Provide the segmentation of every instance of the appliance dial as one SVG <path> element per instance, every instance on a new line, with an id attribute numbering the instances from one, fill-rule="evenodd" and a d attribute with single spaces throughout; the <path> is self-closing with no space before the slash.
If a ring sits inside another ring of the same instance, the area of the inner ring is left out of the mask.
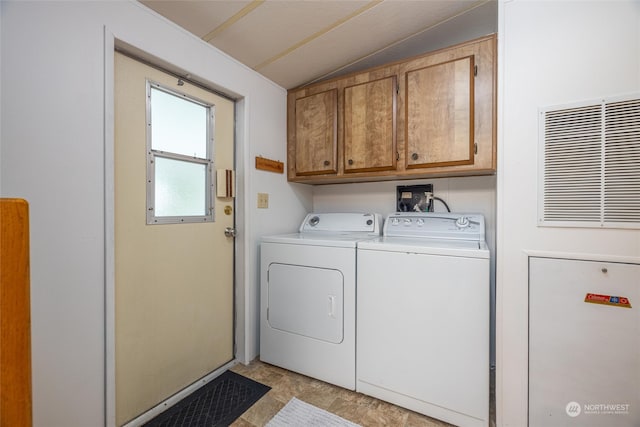
<path id="1" fill-rule="evenodd" d="M 467 217 L 463 216 L 459 216 L 461 217 L 458 217 L 455 223 L 457 227 L 461 228 L 462 229 L 466 228 L 470 226 L 470 223 Z"/>
<path id="2" fill-rule="evenodd" d="M 312 216 L 314 217 L 310 218 L 309 223 L 311 226 L 315 226 L 320 222 L 320 218 L 317 216 Z"/>

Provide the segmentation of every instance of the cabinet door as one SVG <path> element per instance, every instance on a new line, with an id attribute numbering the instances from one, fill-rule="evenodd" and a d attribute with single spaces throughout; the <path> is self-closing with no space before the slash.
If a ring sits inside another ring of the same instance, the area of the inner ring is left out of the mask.
<path id="1" fill-rule="evenodd" d="M 352 172 L 373 171 L 395 169 L 396 165 L 396 110 L 397 80 L 396 75 L 381 79 L 347 87 L 344 90 L 344 172 Z"/>
<path id="2" fill-rule="evenodd" d="M 441 166 L 474 164 L 474 56 L 469 56 L 406 72 L 406 168 L 420 168 Z"/>
<path id="3" fill-rule="evenodd" d="M 530 257 L 529 262 L 529 384 L 528 402 L 529 426 L 560 427 L 574 426 L 587 427 L 640 427 L 640 316 L 638 306 L 640 299 L 640 264 Z"/>
<path id="4" fill-rule="evenodd" d="M 336 173 L 337 154 L 336 150 L 337 144 L 337 89 L 330 90 L 300 98 L 295 101 L 295 166 L 297 175 L 310 175 L 332 173 Z"/>

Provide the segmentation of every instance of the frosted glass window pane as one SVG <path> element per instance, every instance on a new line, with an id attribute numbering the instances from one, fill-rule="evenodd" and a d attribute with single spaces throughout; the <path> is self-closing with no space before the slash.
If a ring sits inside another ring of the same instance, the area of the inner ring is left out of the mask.
<path id="1" fill-rule="evenodd" d="M 152 125 L 151 146 L 153 150 L 175 153 L 204 159 L 207 158 L 207 112 L 208 108 L 190 101 L 151 87 L 151 121 Z"/>
<path id="2" fill-rule="evenodd" d="M 207 215 L 206 202 L 206 165 L 159 157 L 155 156 L 155 216 L 200 216 Z"/>

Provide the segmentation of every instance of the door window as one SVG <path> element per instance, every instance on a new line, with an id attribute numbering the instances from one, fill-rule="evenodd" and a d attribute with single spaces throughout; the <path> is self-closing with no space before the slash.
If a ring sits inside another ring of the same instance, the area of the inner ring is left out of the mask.
<path id="1" fill-rule="evenodd" d="M 213 205 L 213 146 L 214 106 L 166 88 L 147 80 L 147 224 L 157 224 L 214 221 Z"/>

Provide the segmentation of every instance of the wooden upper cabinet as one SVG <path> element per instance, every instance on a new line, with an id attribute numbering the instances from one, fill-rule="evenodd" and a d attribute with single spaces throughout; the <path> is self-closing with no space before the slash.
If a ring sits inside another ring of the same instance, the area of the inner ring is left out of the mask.
<path id="1" fill-rule="evenodd" d="M 295 100 L 295 167 L 297 175 L 310 175 L 332 173 L 337 172 L 337 89 L 330 90 L 299 98 Z"/>
<path id="2" fill-rule="evenodd" d="M 386 78 L 345 87 L 344 92 L 344 173 L 369 171 L 392 170 L 396 168 L 397 151 L 396 146 L 396 113 L 397 77 L 395 75 Z"/>
<path id="3" fill-rule="evenodd" d="M 418 168 L 474 164 L 474 55 L 453 60 L 406 72 L 406 123 L 405 139 L 406 147 L 406 168 Z"/>
<path id="4" fill-rule="evenodd" d="M 490 35 L 415 57 L 290 90 L 288 94 L 288 180 L 314 184 L 480 175 L 494 174 L 496 169 L 496 115 L 497 95 L 496 35 Z"/>

